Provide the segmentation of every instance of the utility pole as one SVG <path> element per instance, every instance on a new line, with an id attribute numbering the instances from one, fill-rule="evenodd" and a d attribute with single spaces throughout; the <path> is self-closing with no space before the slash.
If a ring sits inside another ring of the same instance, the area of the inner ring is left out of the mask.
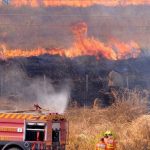
<path id="1" fill-rule="evenodd" d="M 127 63 L 126 74 L 126 79 L 127 89 L 129 89 L 129 63 L 127 59 Z"/>
<path id="2" fill-rule="evenodd" d="M 46 95 L 47 90 L 46 89 L 46 78 L 45 73 L 43 77 L 44 83 L 44 92 Z"/>
<path id="3" fill-rule="evenodd" d="M 127 90 L 129 87 L 129 82 L 128 71 L 127 73 L 126 78 Z"/>
<path id="4" fill-rule="evenodd" d="M 89 78 L 87 73 L 86 75 L 86 83 L 85 87 L 86 85 L 85 89 L 86 87 L 85 92 L 85 105 L 84 103 L 85 107 L 87 105 L 88 97 L 89 85 L 88 86 Z"/>
<path id="5" fill-rule="evenodd" d="M 2 96 L 2 91 L 3 85 L 2 78 L 2 74 L 0 77 L 0 96 Z"/>

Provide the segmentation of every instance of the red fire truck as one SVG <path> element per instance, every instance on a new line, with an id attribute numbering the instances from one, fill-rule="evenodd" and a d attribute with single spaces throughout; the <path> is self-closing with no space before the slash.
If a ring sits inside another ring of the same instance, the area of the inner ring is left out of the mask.
<path id="1" fill-rule="evenodd" d="M 8 113 L 0 113 L 0 149 L 3 150 L 65 150 L 68 138 L 68 123 L 64 115 L 62 115 L 55 113 L 44 113 L 38 110 L 34 111 L 27 111 L 29 112 L 24 111 Z"/>

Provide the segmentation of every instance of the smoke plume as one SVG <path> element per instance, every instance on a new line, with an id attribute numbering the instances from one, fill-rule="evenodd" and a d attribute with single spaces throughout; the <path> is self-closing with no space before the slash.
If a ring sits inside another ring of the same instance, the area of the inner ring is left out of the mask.
<path id="1" fill-rule="evenodd" d="M 26 74 L 22 69 L 15 65 L 11 65 L 11 67 L 7 68 L 1 66 L 0 69 L 1 70 L 0 75 L 0 98 L 3 109 L 10 109 L 21 110 L 25 109 L 25 110 L 29 109 L 33 109 L 33 105 L 35 104 L 39 104 L 41 108 L 48 110 L 49 112 L 53 112 L 62 113 L 64 112 L 67 106 L 70 94 L 69 85 L 69 83 L 67 82 L 62 83 L 59 87 L 53 86 L 50 80 L 46 79 L 44 75 L 43 78 L 29 78 Z"/>
<path id="2" fill-rule="evenodd" d="M 140 48 L 146 51 L 150 48 L 149 35 L 150 35 L 149 24 L 150 20 L 149 5 L 128 6 L 124 7 L 119 6 L 115 7 L 108 7 L 99 5 L 95 5 L 90 7 L 85 8 L 63 7 L 40 7 L 36 8 L 28 7 L 6 7 L 1 7 L 0 12 L 0 43 L 7 46 L 6 48 L 14 50 L 16 49 L 27 50 L 42 49 L 49 51 L 52 49 L 67 49 L 73 46 L 75 40 L 72 31 L 72 25 L 81 22 L 85 22 L 88 28 L 87 37 L 92 37 L 105 44 L 106 46 L 112 39 L 118 39 L 122 43 L 130 43 L 131 40 L 138 44 Z M 4 48 L 0 47 L 4 52 Z M 24 52 L 25 55 L 27 52 Z"/>

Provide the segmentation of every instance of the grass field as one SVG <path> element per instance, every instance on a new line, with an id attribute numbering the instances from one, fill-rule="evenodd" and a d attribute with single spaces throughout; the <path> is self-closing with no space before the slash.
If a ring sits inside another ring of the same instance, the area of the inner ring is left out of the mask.
<path id="1" fill-rule="evenodd" d="M 114 134 L 117 141 L 117 150 L 150 150 L 150 115 L 148 114 L 147 105 L 148 94 L 146 93 L 134 91 L 129 91 L 131 92 L 127 92 L 120 98 L 116 95 L 116 101 L 112 106 L 105 108 L 101 108 L 96 106 L 89 108 L 78 108 L 80 107 L 73 108 L 69 108 L 66 113 L 67 116 L 70 122 L 69 123 L 70 128 L 69 129 L 70 132 L 69 137 L 69 145 L 67 146 L 67 150 L 95 150 L 95 145 L 98 141 L 98 140 L 106 130 L 111 130 Z"/>

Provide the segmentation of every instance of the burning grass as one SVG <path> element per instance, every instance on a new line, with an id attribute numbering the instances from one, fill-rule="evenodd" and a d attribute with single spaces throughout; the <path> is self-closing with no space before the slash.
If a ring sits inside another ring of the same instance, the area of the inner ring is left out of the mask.
<path id="1" fill-rule="evenodd" d="M 16 57 L 25 57 L 38 56 L 46 54 L 53 55 L 57 55 L 69 57 L 71 58 L 86 55 L 90 56 L 94 56 L 97 58 L 101 57 L 99 56 L 103 56 L 106 58 L 110 60 L 117 60 L 131 58 L 136 58 L 141 54 L 141 50 L 139 45 L 136 42 L 132 41 L 125 43 L 113 38 L 108 42 L 110 43 L 104 43 L 93 37 L 88 37 L 87 35 L 88 27 L 86 23 L 84 22 L 79 22 L 79 23 L 73 26 L 72 29 L 75 39 L 72 46 L 70 48 L 66 49 L 62 49 L 56 48 L 48 50 L 44 49 L 27 50 L 17 49 L 7 49 L 5 45 L 4 44 L 0 44 L 0 46 L 2 49 L 2 51 L 1 58 L 4 59 Z"/>
<path id="2" fill-rule="evenodd" d="M 117 146 L 119 150 L 148 150 L 150 147 L 150 116 L 147 110 L 147 94 L 135 91 L 126 91 L 120 99 L 117 95 L 116 98 L 116 102 L 111 106 L 107 108 L 98 108 L 100 107 L 94 108 L 72 108 L 68 109 L 67 113 L 66 113 L 70 122 L 70 138 L 68 148 L 68 150 L 93 150 L 101 134 L 107 130 L 111 130 L 114 134 L 118 142 Z"/>

